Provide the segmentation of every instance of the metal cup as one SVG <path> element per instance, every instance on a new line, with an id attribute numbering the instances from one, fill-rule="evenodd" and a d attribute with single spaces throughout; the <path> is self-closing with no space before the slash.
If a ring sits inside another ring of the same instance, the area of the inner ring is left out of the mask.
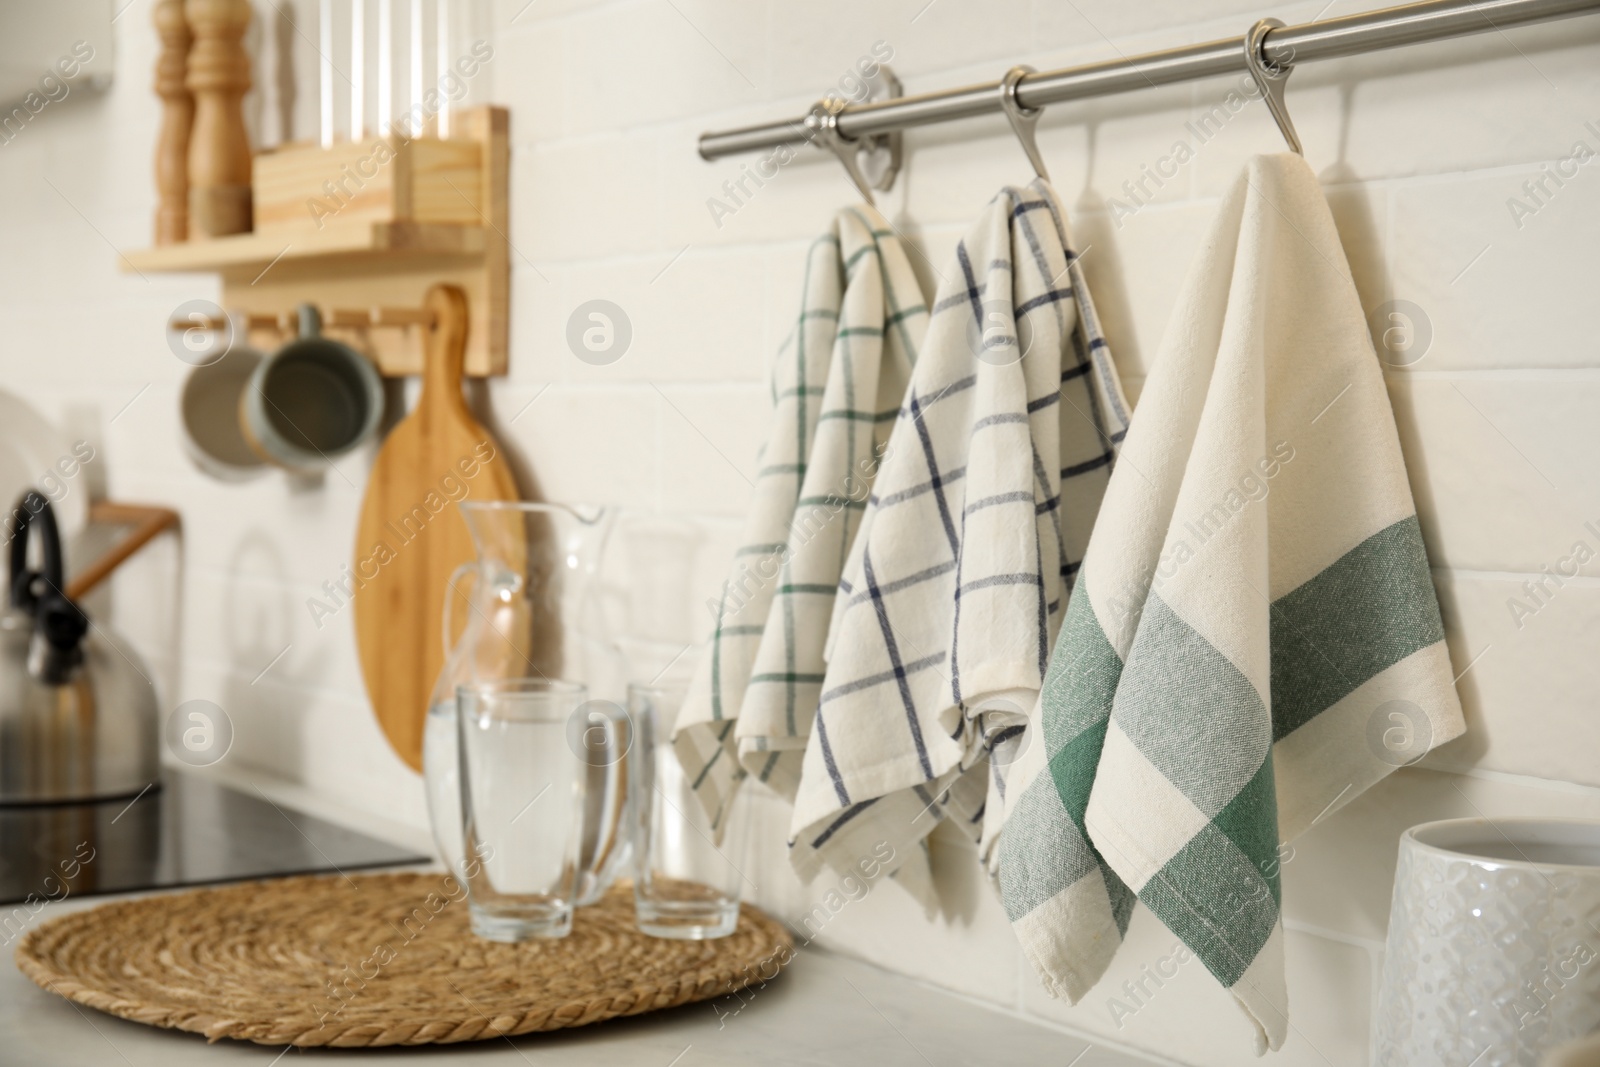
<path id="1" fill-rule="evenodd" d="M 373 363 L 345 343 L 321 336 L 321 317 L 315 307 L 305 303 L 299 307 L 300 336 L 258 364 L 240 401 L 240 423 L 250 447 L 268 461 L 292 471 L 313 472 L 330 464 L 332 459 L 356 448 L 375 434 L 385 405 L 382 381 Z"/>

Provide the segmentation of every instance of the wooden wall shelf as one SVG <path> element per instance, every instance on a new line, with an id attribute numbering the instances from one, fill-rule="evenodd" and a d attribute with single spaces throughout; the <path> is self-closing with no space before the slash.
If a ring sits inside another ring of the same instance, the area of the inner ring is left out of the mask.
<path id="1" fill-rule="evenodd" d="M 350 224 L 328 224 L 323 231 L 291 236 L 274 233 L 251 233 L 154 247 L 124 254 L 128 267 L 143 272 L 223 272 L 255 270 L 259 273 L 275 265 L 331 256 L 342 256 L 347 267 L 362 259 L 380 260 L 401 255 L 449 256 L 460 255 L 480 257 L 485 249 L 484 227 L 437 223 L 388 223 L 359 220 Z"/>
<path id="2" fill-rule="evenodd" d="M 439 282 L 455 283 L 467 291 L 470 313 L 465 372 L 476 377 L 506 373 L 509 333 L 508 113 L 505 108 L 481 107 L 460 113 L 461 140 L 479 140 L 483 149 L 482 226 L 450 222 L 376 221 L 369 217 L 325 220 L 319 229 L 308 219 L 304 225 L 158 246 L 123 255 L 125 271 L 220 274 L 223 307 L 230 312 L 275 316 L 306 301 L 325 309 L 422 306 L 427 289 Z M 324 331 L 370 355 L 385 376 L 420 375 L 423 364 L 422 329 L 340 328 L 329 324 Z M 253 330 L 251 344 L 269 350 L 287 339 L 273 330 Z"/>

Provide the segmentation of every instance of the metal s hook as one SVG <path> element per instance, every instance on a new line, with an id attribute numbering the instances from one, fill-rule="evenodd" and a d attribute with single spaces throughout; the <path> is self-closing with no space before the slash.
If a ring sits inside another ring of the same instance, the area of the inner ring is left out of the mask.
<path id="1" fill-rule="evenodd" d="M 845 101 L 836 97 L 828 97 L 815 104 L 806 116 L 805 125 L 815 141 L 835 154 L 843 165 L 851 181 L 857 188 L 868 205 L 876 207 L 871 185 L 862 172 L 857 160 L 859 144 L 839 133 L 837 125 L 838 117 L 847 105 Z"/>
<path id="2" fill-rule="evenodd" d="M 899 98 L 903 93 L 902 84 L 887 64 L 875 64 L 873 70 L 860 69 L 862 82 L 849 101 L 832 94 L 815 103 L 803 120 L 809 139 L 828 149 L 837 157 L 867 204 L 876 206 L 872 190 L 888 191 L 892 188 L 903 163 L 903 133 L 896 130 L 855 138 L 846 137 L 838 128 L 838 119 L 852 104 L 869 105 Z"/>
<path id="3" fill-rule="evenodd" d="M 1037 145 L 1035 132 L 1038 121 L 1043 112 L 1042 108 L 1026 108 L 1017 100 L 1017 88 L 1023 77 L 1035 72 L 1031 66 L 1017 65 L 1007 71 L 999 86 L 1001 106 L 1014 132 L 1026 154 L 1038 178 L 1049 181 L 1047 169 Z"/>
<path id="4" fill-rule="evenodd" d="M 1285 103 L 1284 88 L 1293 67 L 1289 62 L 1273 64 L 1266 58 L 1264 47 L 1267 34 L 1272 30 L 1284 27 L 1284 22 L 1274 18 L 1264 18 L 1254 24 L 1244 37 L 1245 60 L 1250 73 L 1290 150 L 1303 156 L 1302 146 Z"/>

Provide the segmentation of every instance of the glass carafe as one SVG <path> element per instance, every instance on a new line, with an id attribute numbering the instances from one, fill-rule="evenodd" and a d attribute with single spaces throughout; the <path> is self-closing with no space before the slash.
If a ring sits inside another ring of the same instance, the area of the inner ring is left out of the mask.
<path id="1" fill-rule="evenodd" d="M 431 698 L 424 739 L 423 769 L 434 837 L 446 866 L 460 876 L 463 846 L 456 704 L 456 687 L 520 679 L 574 682 L 586 686 L 588 702 L 574 712 L 565 740 L 590 770 L 579 855 L 578 903 L 590 903 L 602 893 L 629 858 L 629 840 L 606 829 L 628 824 L 615 816 L 627 801 L 626 774 L 606 775 L 616 746 L 602 742 L 604 722 L 614 719 L 625 698 L 626 671 L 621 650 L 606 619 L 599 587 L 601 567 L 614 517 L 607 508 L 548 504 L 463 501 L 460 506 L 473 539 L 478 559 L 457 569 L 446 598 L 444 636 L 449 649 Z"/>

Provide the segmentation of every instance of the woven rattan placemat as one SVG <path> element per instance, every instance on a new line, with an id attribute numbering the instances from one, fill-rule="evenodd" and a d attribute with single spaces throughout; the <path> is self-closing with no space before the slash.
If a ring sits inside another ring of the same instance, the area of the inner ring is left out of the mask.
<path id="1" fill-rule="evenodd" d="M 459 1042 L 571 1027 L 715 997 L 771 978 L 792 955 L 792 937 L 778 922 L 746 904 L 733 935 L 710 941 L 676 941 L 648 937 L 634 926 L 631 888 L 618 886 L 596 905 L 579 909 L 569 937 L 508 945 L 481 940 L 470 933 L 463 889 L 443 873 L 393 873 L 274 880 L 110 903 L 48 921 L 28 934 L 15 952 L 19 969 L 39 986 L 97 1010 L 150 1025 L 274 1045 L 354 1047 Z"/>

